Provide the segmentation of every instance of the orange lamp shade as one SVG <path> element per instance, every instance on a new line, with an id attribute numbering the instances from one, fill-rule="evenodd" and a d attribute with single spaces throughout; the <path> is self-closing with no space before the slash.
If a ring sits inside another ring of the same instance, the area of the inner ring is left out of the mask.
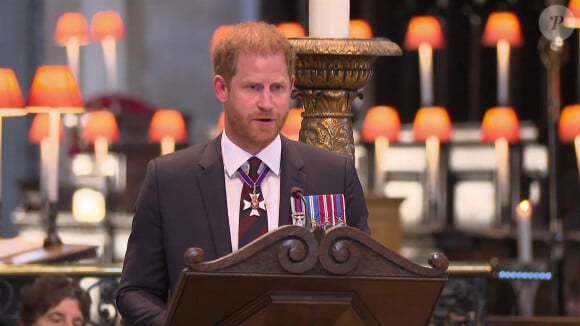
<path id="1" fill-rule="evenodd" d="M 568 10 L 570 10 L 575 17 L 580 17 L 580 0 L 570 0 L 568 4 Z"/>
<path id="2" fill-rule="evenodd" d="M 397 141 L 398 139 L 401 128 L 401 122 L 397 111 L 393 108 L 389 106 L 375 106 L 368 111 L 362 126 L 361 139 L 365 142 L 374 142 L 377 137 L 383 136 L 390 141 Z"/>
<path id="3" fill-rule="evenodd" d="M 118 12 L 111 10 L 108 11 L 102 11 L 95 13 L 91 21 L 91 37 L 97 41 L 101 41 L 105 38 L 109 36 L 116 40 L 124 38 L 125 32 L 124 25 L 121 17 Z"/>
<path id="4" fill-rule="evenodd" d="M 216 27 L 212 35 L 210 46 L 210 52 L 213 52 L 213 50 L 219 41 L 232 30 L 234 26 L 232 25 L 221 25 L 217 27 Z"/>
<path id="5" fill-rule="evenodd" d="M 483 142 L 493 142 L 500 138 L 505 138 L 510 143 L 518 142 L 519 140 L 520 126 L 518 118 L 513 108 L 509 107 L 494 107 L 489 109 L 485 112 L 481 127 L 482 139 Z"/>
<path id="6" fill-rule="evenodd" d="M 154 142 L 160 142 L 165 137 L 171 137 L 177 142 L 181 142 L 186 141 L 187 135 L 184 118 L 180 111 L 172 109 L 159 109 L 154 114 L 151 121 L 148 133 L 149 139 Z"/>
<path id="7" fill-rule="evenodd" d="M 218 120 L 216 124 L 216 128 L 215 133 L 217 135 L 221 133 L 224 130 L 225 126 L 225 119 L 223 111 L 218 118 Z"/>
<path id="8" fill-rule="evenodd" d="M 277 27 L 282 34 L 286 37 L 289 38 L 293 38 L 304 37 L 306 36 L 305 31 L 301 24 L 296 22 L 285 22 L 278 24 Z"/>
<path id="9" fill-rule="evenodd" d="M 85 17 L 82 13 L 78 12 L 69 12 L 61 15 L 57 21 L 54 38 L 55 38 L 55 42 L 59 45 L 66 45 L 71 39 L 76 38 L 80 44 L 85 44 L 89 41 L 87 22 Z"/>
<path id="10" fill-rule="evenodd" d="M 482 40 L 482 44 L 488 46 L 496 46 L 500 40 L 505 40 L 512 46 L 523 46 L 523 38 L 519 20 L 514 13 L 505 11 L 491 13 L 486 23 Z"/>
<path id="11" fill-rule="evenodd" d="M 97 138 L 102 137 L 111 143 L 117 141 L 119 137 L 119 132 L 116 119 L 113 113 L 107 110 L 97 110 L 95 111 L 91 111 L 86 114 L 83 127 L 82 134 L 83 139 L 89 144 L 94 143 Z"/>
<path id="12" fill-rule="evenodd" d="M 61 112 L 72 113 L 79 113 L 84 111 L 82 96 L 76 79 L 70 67 L 66 66 L 58 66 L 45 65 L 38 67 L 31 86 L 26 107 L 29 112 L 40 113 L 46 112 L 57 109 Z"/>
<path id="13" fill-rule="evenodd" d="M 35 114 L 29 129 L 28 136 L 29 142 L 36 144 L 40 143 L 43 139 L 47 139 L 49 136 L 49 119 L 48 114 L 44 113 L 39 114 Z M 61 119 L 59 121 L 59 140 L 62 141 L 64 134 L 64 126 Z"/>
<path id="14" fill-rule="evenodd" d="M 15 74 L 13 70 L 8 68 L 0 68 L 0 116 L 13 116 L 26 114 L 23 108 L 24 104 L 22 93 Z"/>
<path id="15" fill-rule="evenodd" d="M 304 110 L 300 107 L 296 107 L 298 108 L 293 108 L 289 110 L 288 115 L 281 131 L 285 135 L 291 138 L 296 138 L 296 134 L 298 136 L 301 128 L 302 118 L 301 114 Z"/>
<path id="16" fill-rule="evenodd" d="M 373 33 L 371 28 L 369 24 L 366 20 L 360 19 L 354 19 L 349 21 L 349 38 L 355 38 L 364 39 L 371 38 L 373 37 Z"/>
<path id="17" fill-rule="evenodd" d="M 580 104 L 575 104 L 573 105 L 569 105 L 564 108 L 561 113 L 559 124 L 559 137 L 562 142 L 572 142 L 576 137 L 580 135 Z"/>
<path id="18" fill-rule="evenodd" d="M 431 107 L 424 107 L 420 108 L 415 117 L 413 125 L 414 141 L 426 141 L 428 137 L 435 136 L 441 141 L 445 142 L 450 140 L 452 131 L 450 119 L 445 108 L 443 107 L 429 106 Z"/>
<path id="19" fill-rule="evenodd" d="M 441 25 L 438 19 L 433 16 L 416 16 L 410 19 L 404 43 L 406 49 L 415 50 L 423 43 L 429 44 L 432 48 L 437 49 L 441 48 L 445 46 L 445 42 Z"/>
<path id="20" fill-rule="evenodd" d="M 568 10 L 573 14 L 574 18 L 573 20 L 569 21 L 564 20 L 564 24 L 569 27 L 576 28 L 580 28 L 580 0 L 570 0 L 568 4 Z"/>

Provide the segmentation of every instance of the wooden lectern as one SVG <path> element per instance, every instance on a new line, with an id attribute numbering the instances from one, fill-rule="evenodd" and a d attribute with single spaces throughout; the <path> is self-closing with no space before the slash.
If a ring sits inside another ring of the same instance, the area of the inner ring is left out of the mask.
<path id="1" fill-rule="evenodd" d="M 449 264 L 444 254 L 434 253 L 429 260 L 430 267 L 425 267 L 409 261 L 357 229 L 343 226 L 328 229 L 316 228 L 311 231 L 299 226 L 287 225 L 265 235 L 234 253 L 212 261 L 204 262 L 204 251 L 199 248 L 190 248 L 183 256 L 188 267 L 183 270 L 169 304 L 165 325 L 177 326 L 184 325 L 409 325 L 427 325 L 440 294 L 447 280 L 446 271 Z"/>

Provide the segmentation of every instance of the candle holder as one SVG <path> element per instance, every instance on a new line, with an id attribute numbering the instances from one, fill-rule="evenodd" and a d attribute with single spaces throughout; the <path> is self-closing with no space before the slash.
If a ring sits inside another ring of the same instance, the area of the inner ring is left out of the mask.
<path id="1" fill-rule="evenodd" d="M 47 234 L 42 247 L 48 248 L 62 245 L 62 241 L 57 232 L 57 226 L 56 221 L 58 213 L 58 203 L 54 202 L 49 202 L 46 207 L 47 211 Z"/>
<path id="2" fill-rule="evenodd" d="M 293 93 L 293 98 L 299 98 L 304 106 L 303 118 L 299 135 L 299 141 L 332 150 L 350 157 L 354 160 L 354 144 L 352 124 L 353 113 L 352 104 L 355 98 L 363 98 L 361 90 L 371 78 L 373 74 L 372 65 L 379 56 L 399 56 L 403 54 L 401 48 L 390 40 L 381 38 L 369 39 L 300 38 L 289 38 L 290 43 L 294 46 L 297 54 L 295 89 Z"/>

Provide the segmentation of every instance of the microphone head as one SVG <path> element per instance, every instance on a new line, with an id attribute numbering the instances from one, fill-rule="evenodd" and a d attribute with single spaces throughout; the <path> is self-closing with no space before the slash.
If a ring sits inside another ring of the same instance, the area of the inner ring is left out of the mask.
<path id="1" fill-rule="evenodd" d="M 297 187 L 293 187 L 291 190 L 291 196 L 293 197 L 297 197 L 304 196 L 304 192 L 301 188 Z"/>

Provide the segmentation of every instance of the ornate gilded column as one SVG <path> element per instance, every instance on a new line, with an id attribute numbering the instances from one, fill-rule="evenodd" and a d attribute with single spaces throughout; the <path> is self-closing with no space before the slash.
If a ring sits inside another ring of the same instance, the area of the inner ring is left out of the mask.
<path id="1" fill-rule="evenodd" d="M 372 65 L 379 56 L 397 56 L 402 54 L 401 47 L 387 39 L 344 39 L 322 38 L 291 38 L 290 41 L 295 48 L 298 56 L 294 97 L 300 99 L 304 106 L 303 118 L 299 137 L 300 141 L 347 155 L 354 159 L 354 146 L 352 122 L 353 115 L 352 104 L 355 98 L 362 98 L 361 90 L 371 78 L 373 74 Z"/>

